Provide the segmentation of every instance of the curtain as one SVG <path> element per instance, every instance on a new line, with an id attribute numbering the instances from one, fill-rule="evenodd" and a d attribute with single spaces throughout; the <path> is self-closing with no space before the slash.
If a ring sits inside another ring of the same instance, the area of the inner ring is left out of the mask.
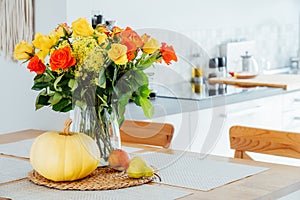
<path id="1" fill-rule="evenodd" d="M 13 60 L 13 53 L 15 45 L 21 41 L 21 40 L 30 41 L 32 40 L 34 32 L 34 0 L 0 0 L 0 55 L 5 57 L 8 60 Z"/>

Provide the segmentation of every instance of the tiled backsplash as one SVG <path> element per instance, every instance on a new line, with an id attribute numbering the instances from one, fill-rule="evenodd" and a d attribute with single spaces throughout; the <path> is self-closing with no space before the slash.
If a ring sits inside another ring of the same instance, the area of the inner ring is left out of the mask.
<path id="1" fill-rule="evenodd" d="M 281 67 L 289 65 L 289 58 L 297 56 L 298 46 L 299 48 L 298 41 L 299 40 L 298 31 L 299 31 L 298 24 L 294 24 L 282 25 L 270 24 L 272 25 L 263 25 L 254 27 L 250 27 L 231 29 L 221 29 L 217 30 L 213 29 L 205 30 L 189 31 L 183 33 L 202 46 L 208 53 L 210 57 L 219 56 L 219 45 L 228 42 L 232 41 L 249 40 L 254 40 L 256 45 L 256 55 L 254 55 L 257 60 L 259 64 L 266 66 L 269 61 L 269 67 L 274 68 Z"/>

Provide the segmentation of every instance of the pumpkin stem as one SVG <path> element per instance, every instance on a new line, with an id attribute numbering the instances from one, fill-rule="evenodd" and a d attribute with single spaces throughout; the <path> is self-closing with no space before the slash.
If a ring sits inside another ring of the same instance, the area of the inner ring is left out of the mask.
<path id="1" fill-rule="evenodd" d="M 70 132 L 70 126 L 72 122 L 72 119 L 70 118 L 68 119 L 67 120 L 64 124 L 63 131 L 62 129 L 61 135 L 72 135 Z"/>

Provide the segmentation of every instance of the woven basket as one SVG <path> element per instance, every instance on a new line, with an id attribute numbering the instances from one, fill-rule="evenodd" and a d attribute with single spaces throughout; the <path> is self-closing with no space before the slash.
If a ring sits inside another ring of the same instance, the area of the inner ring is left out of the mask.
<path id="1" fill-rule="evenodd" d="M 65 190 L 110 190 L 124 188 L 128 187 L 141 185 L 153 181 L 155 178 L 155 176 L 138 178 L 131 178 L 124 172 L 117 171 L 111 168 L 107 167 L 98 167 L 93 173 L 86 177 L 82 179 L 74 181 L 70 181 L 56 182 L 49 180 L 45 178 L 33 170 L 33 171 L 29 172 L 28 177 L 32 182 L 36 184 L 58 189 Z"/>

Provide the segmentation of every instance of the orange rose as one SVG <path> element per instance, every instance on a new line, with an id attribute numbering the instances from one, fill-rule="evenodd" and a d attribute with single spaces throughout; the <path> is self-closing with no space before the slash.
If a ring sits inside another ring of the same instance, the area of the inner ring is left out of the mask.
<path id="1" fill-rule="evenodd" d="M 51 69 L 55 71 L 56 70 L 61 69 L 65 70 L 69 68 L 70 67 L 75 65 L 76 61 L 74 57 L 72 57 L 70 47 L 67 46 L 61 49 L 54 50 L 50 58 L 50 65 Z"/>
<path id="2" fill-rule="evenodd" d="M 36 54 L 35 56 L 31 58 L 27 67 L 30 71 L 31 72 L 37 72 L 35 73 L 40 74 L 44 73 L 44 72 L 46 68 L 46 67 L 43 63 Z"/>
<path id="3" fill-rule="evenodd" d="M 126 52 L 128 61 L 129 62 L 135 58 L 137 53 L 137 48 L 134 42 L 131 41 L 127 39 L 126 39 L 122 41 L 122 44 L 126 46 L 127 48 L 127 54 Z"/>
<path id="4" fill-rule="evenodd" d="M 171 61 L 172 60 L 177 61 L 177 57 L 174 50 L 172 46 L 167 46 L 166 43 L 163 42 L 160 51 L 162 55 L 163 60 L 164 60 L 167 65 L 171 64 L 170 60 Z"/>
<path id="5" fill-rule="evenodd" d="M 122 32 L 121 31 L 121 36 L 122 40 L 127 40 L 131 41 L 135 44 L 137 48 L 142 47 L 143 43 L 142 39 L 141 38 L 135 31 L 128 27 Z"/>
<path id="6" fill-rule="evenodd" d="M 115 26 L 112 28 L 111 37 L 113 37 L 118 34 L 122 32 L 124 30 L 116 26 Z"/>

